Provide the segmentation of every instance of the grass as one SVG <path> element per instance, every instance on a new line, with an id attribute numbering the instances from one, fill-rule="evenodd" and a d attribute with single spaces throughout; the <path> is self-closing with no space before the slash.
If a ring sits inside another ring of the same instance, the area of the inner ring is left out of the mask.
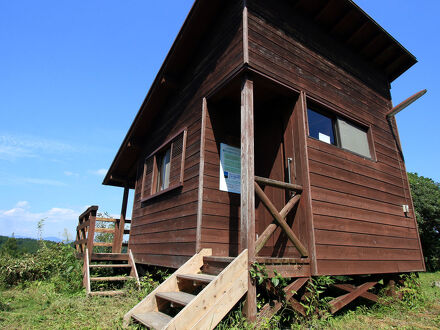
<path id="1" fill-rule="evenodd" d="M 116 297 L 98 297 L 88 298 L 83 291 L 72 293 L 59 289 L 53 280 L 35 281 L 25 286 L 18 286 L 8 289 L 0 289 L 0 328 L 5 329 L 113 329 L 122 328 L 122 316 L 139 301 L 141 295 L 137 292 L 129 292 L 126 296 Z M 291 328 L 305 328 L 362 329 L 380 328 L 389 329 L 440 329 L 440 288 L 431 286 L 432 282 L 440 280 L 440 272 L 420 274 L 420 278 L 422 294 L 419 299 L 410 306 L 406 303 L 397 301 L 387 305 L 374 305 L 368 308 L 364 305 L 359 305 L 353 310 L 344 310 L 339 314 L 324 320 L 313 320 L 306 324 L 292 324 Z M 220 325 L 219 329 L 252 329 L 252 326 L 247 324 L 239 312 L 235 312 Z M 277 327 L 277 319 L 268 324 L 267 328 L 273 329 Z"/>
<path id="2" fill-rule="evenodd" d="M 440 272 L 434 273 L 421 273 L 420 276 L 421 289 L 422 293 L 419 300 L 413 306 L 409 306 L 403 302 L 395 301 L 389 305 L 381 305 L 377 304 L 368 309 L 361 305 L 352 311 L 346 311 L 342 314 L 331 318 L 327 322 L 328 327 L 339 329 L 369 329 L 373 328 L 392 329 L 440 329 L 440 288 L 432 285 L 433 281 L 440 281 Z"/>
<path id="3" fill-rule="evenodd" d="M 47 282 L 35 282 L 27 288 L 22 288 L 18 287 L 1 292 L 0 305 L 0 328 L 9 329 L 113 329 L 121 327 L 123 315 L 136 304 L 139 300 L 136 295 L 130 295 L 118 297 L 98 297 L 88 298 L 83 291 L 75 294 L 59 293 L 55 292 L 53 283 Z"/>

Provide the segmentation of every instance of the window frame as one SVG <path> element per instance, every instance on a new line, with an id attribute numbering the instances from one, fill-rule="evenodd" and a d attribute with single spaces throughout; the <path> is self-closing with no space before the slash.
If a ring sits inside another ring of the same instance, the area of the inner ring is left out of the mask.
<path id="1" fill-rule="evenodd" d="M 187 127 L 185 127 L 169 138 L 145 158 L 142 166 L 141 193 L 141 197 L 140 202 L 142 203 L 173 190 L 177 189 L 183 186 L 184 178 L 184 172 L 186 151 L 187 133 Z M 180 173 L 179 180 L 175 183 L 169 182 L 168 187 L 162 190 L 158 190 L 158 176 L 160 175 L 159 170 L 158 158 L 163 153 L 170 149 L 170 176 L 173 163 L 173 148 L 175 140 L 183 133 L 182 148 L 182 153 L 180 163 Z M 145 194 L 145 184 L 147 167 L 146 164 L 153 157 L 153 169 L 151 177 L 151 186 L 149 194 Z"/>
<path id="2" fill-rule="evenodd" d="M 339 109 L 323 103 L 314 99 L 309 98 L 306 100 L 305 113 L 306 134 L 308 138 L 315 140 L 348 152 L 364 159 L 377 162 L 373 136 L 373 129 L 371 124 L 352 117 Z M 341 143 L 340 130 L 338 122 L 338 118 L 347 122 L 357 128 L 366 132 L 369 151 L 370 151 L 370 157 L 358 153 L 349 149 L 341 147 Z M 325 142 L 310 136 L 309 120 L 308 115 L 308 109 L 309 109 L 332 119 L 332 122 L 334 133 L 335 144 Z"/>

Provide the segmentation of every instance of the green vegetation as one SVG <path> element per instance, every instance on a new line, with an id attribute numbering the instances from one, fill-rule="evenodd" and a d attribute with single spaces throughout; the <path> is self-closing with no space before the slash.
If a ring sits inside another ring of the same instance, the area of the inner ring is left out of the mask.
<path id="1" fill-rule="evenodd" d="M 37 239 L 27 238 L 19 238 L 3 236 L 0 236 L 0 254 L 18 255 L 20 254 L 29 253 L 33 254 L 37 252 L 39 248 L 39 242 Z M 47 245 L 53 246 L 57 243 L 49 241 L 45 241 Z"/>
<path id="2" fill-rule="evenodd" d="M 440 184 L 431 179 L 420 176 L 416 173 L 408 173 L 409 181 L 415 209 L 423 251 L 425 257 L 427 269 L 431 271 L 440 270 Z"/>

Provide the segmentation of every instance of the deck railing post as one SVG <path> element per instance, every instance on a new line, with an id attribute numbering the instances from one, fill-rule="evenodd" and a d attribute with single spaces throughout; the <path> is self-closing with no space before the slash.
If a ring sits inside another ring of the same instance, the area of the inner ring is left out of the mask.
<path id="1" fill-rule="evenodd" d="M 87 243 L 86 247 L 88 251 L 89 257 L 90 259 L 93 252 L 94 238 L 95 233 L 96 217 L 96 212 L 97 211 L 93 210 L 88 214 L 89 224 L 87 231 Z"/>
<path id="2" fill-rule="evenodd" d="M 116 220 L 115 225 L 114 237 L 113 241 L 112 252 L 115 253 L 121 253 L 125 224 L 126 215 L 128 198 L 129 192 L 129 187 L 126 185 L 124 188 L 123 199 L 122 201 L 121 212 L 119 220 Z"/>
<path id="3" fill-rule="evenodd" d="M 253 81 L 245 74 L 242 84 L 241 93 L 241 202 L 240 225 L 240 250 L 248 249 L 248 254 L 249 268 L 252 267 L 255 257 L 255 208 L 254 175 L 254 117 L 253 94 Z M 248 274 L 248 289 L 245 310 L 246 317 L 252 322 L 256 320 L 257 307 L 256 306 L 256 286 Z"/>

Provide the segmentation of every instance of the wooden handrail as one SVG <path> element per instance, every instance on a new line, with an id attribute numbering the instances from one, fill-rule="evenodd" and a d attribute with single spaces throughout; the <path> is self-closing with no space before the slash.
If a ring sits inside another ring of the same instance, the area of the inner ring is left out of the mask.
<path id="1" fill-rule="evenodd" d="M 95 206 L 91 206 L 80 215 L 79 218 L 80 219 L 84 218 L 86 214 L 96 211 L 95 212 L 98 210 L 98 206 L 94 205 Z"/>
<path id="2" fill-rule="evenodd" d="M 303 190 L 302 186 L 300 185 L 288 183 L 271 179 L 257 176 L 255 176 L 255 180 L 257 183 L 261 183 L 261 184 L 275 187 L 287 190 L 295 191 L 299 192 Z"/>

